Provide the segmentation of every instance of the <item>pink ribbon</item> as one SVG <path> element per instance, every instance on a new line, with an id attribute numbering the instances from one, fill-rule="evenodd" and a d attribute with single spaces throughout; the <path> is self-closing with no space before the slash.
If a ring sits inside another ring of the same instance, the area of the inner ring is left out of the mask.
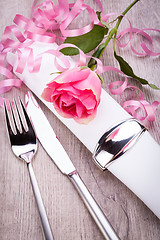
<path id="1" fill-rule="evenodd" d="M 83 4 L 84 0 L 78 0 L 73 4 L 69 4 L 67 0 L 59 0 L 56 6 L 53 4 L 51 0 L 47 0 L 37 6 L 35 0 L 32 7 L 32 19 L 29 19 L 21 15 L 16 15 L 14 19 L 14 25 L 7 26 L 2 37 L 0 45 L 0 73 L 8 79 L 0 81 L 0 95 L 12 89 L 12 87 L 16 87 L 20 88 L 22 83 L 21 79 L 14 78 L 12 71 L 12 67 L 7 63 L 6 58 L 7 52 L 16 52 L 18 57 L 18 65 L 15 71 L 22 74 L 26 65 L 31 73 L 40 71 L 42 59 L 45 54 L 51 54 L 55 56 L 55 62 L 56 68 L 60 71 L 64 71 L 70 68 L 71 65 L 67 57 L 62 54 L 60 50 L 65 47 L 75 47 L 71 44 L 62 44 L 55 50 L 51 50 L 45 51 L 34 58 L 32 49 L 30 46 L 35 42 L 54 43 L 57 37 L 53 31 L 60 29 L 63 36 L 59 38 L 63 41 L 68 36 L 75 36 L 83 34 L 91 30 L 94 24 L 101 24 L 99 21 L 95 12 L 90 6 Z M 102 62 L 98 59 L 94 58 L 97 62 L 97 66 L 95 72 L 100 75 L 106 71 L 114 71 L 124 75 L 125 79 L 124 81 L 120 81 L 112 82 L 109 86 L 110 92 L 115 95 L 119 94 L 121 96 L 126 89 L 132 89 L 136 94 L 139 93 L 139 99 L 125 101 L 122 106 L 137 119 L 142 120 L 146 119 L 149 121 L 155 121 L 155 112 L 160 103 L 157 100 L 150 104 L 143 99 L 143 95 L 139 88 L 136 87 L 129 84 L 125 75 L 120 70 L 110 66 L 103 66 Z M 132 26 L 129 20 L 130 27 L 121 32 L 117 38 L 117 43 L 119 47 L 125 47 L 130 43 L 132 51 L 140 56 L 144 56 L 148 55 L 153 56 L 158 56 L 160 53 L 153 51 L 153 42 L 151 37 L 145 31 L 153 31 L 160 32 L 158 29 L 145 29 L 141 30 L 132 27 Z M 91 22 L 90 24 L 80 29 L 68 30 L 67 29 L 71 22 L 84 10 L 87 10 L 90 16 Z M 148 40 L 150 44 L 150 48 L 148 48 L 144 41 L 141 43 L 142 53 L 137 52 L 132 45 L 132 38 L 139 34 Z M 91 56 L 87 56 L 76 46 L 79 51 L 79 58 L 76 63 L 76 66 L 85 66 L 87 58 L 91 58 Z M 99 5 L 102 12 L 101 16 L 103 21 L 107 21 L 114 13 L 106 14 L 105 16 L 100 0 L 96 0 L 97 4 Z M 121 38 L 128 33 L 130 34 L 128 42 L 124 44 L 120 43 Z M 4 98 L 0 97 L 0 105 L 3 105 Z M 11 35 L 15 36 L 16 40 L 12 39 Z M 139 109 L 142 109 L 142 114 L 139 114 Z"/>
<path id="2" fill-rule="evenodd" d="M 152 28 L 148 28 L 140 30 L 141 29 L 134 28 L 130 26 L 130 28 L 128 28 L 122 31 L 117 37 L 117 43 L 119 47 L 123 48 L 127 46 L 130 43 L 131 50 L 136 54 L 140 56 L 148 56 L 146 55 L 153 56 L 159 56 L 160 54 L 160 52 L 154 52 L 153 49 L 153 41 L 149 34 L 146 33 L 146 31 L 154 31 L 158 33 L 160 33 L 160 30 Z M 149 49 L 144 41 L 142 41 L 140 45 L 143 51 L 144 52 L 139 52 L 133 47 L 132 40 L 138 35 L 140 35 L 144 37 L 148 41 L 150 45 L 150 49 Z M 121 38 L 127 34 L 130 33 L 130 37 L 127 43 L 123 44 L 120 43 Z"/>
<path id="3" fill-rule="evenodd" d="M 142 91 L 137 87 L 130 84 L 129 84 L 127 79 L 125 76 L 125 81 L 116 81 L 109 84 L 109 88 L 110 92 L 114 95 L 119 95 L 121 96 L 123 92 L 127 89 L 130 89 L 136 93 L 136 97 L 137 97 L 139 93 L 139 99 L 132 100 L 128 100 L 123 103 L 122 107 L 135 118 L 140 119 L 138 120 L 142 121 L 146 119 L 148 121 L 155 121 L 155 115 L 158 105 L 159 107 L 160 102 L 156 101 L 155 101 L 151 104 L 148 102 L 144 100 Z M 116 71 L 112 68 L 111 66 L 111 70 Z M 121 73 L 123 74 L 122 71 Z M 138 90 L 138 94 L 137 92 Z"/>
<path id="4" fill-rule="evenodd" d="M 52 31 L 55 30 L 60 29 L 61 33 L 62 33 L 63 37 L 68 37 L 81 35 L 86 33 L 92 29 L 94 24 L 98 24 L 99 22 L 96 13 L 89 5 L 83 4 L 84 0 L 78 0 L 73 4 L 69 4 L 67 0 L 60 0 L 58 1 L 58 5 L 54 5 L 51 0 L 47 0 L 42 3 L 43 4 L 36 5 L 35 6 L 36 2 L 35 0 L 34 3 L 32 7 L 32 12 L 31 16 L 34 23 L 39 27 L 43 29 Z M 67 30 L 67 28 L 74 19 L 84 10 L 87 10 L 89 14 L 91 21 L 91 23 L 86 26 L 82 28 L 70 30 Z"/>

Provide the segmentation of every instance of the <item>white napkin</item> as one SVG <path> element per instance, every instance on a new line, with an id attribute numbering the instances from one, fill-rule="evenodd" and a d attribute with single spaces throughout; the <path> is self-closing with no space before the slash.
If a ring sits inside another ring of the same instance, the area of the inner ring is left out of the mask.
<path id="1" fill-rule="evenodd" d="M 101 99 L 96 118 L 87 125 L 81 125 L 70 119 L 63 118 L 57 114 L 52 105 L 52 104 L 45 101 L 41 98 L 41 94 L 47 83 L 53 79 L 57 75 L 49 75 L 57 70 L 54 65 L 54 56 L 49 54 L 44 54 L 41 66 L 40 71 L 36 73 L 29 73 L 27 64 L 22 74 L 15 73 L 18 61 L 17 55 L 9 52 L 7 57 L 8 61 L 14 68 L 14 72 L 46 105 L 79 139 L 92 153 L 99 139 L 111 126 L 131 117 L 109 94 L 103 90 L 102 91 Z M 159 186 L 160 180 L 160 147 L 154 140 L 147 131 L 146 131 L 134 146 L 122 156 L 111 164 L 108 169 L 140 198 L 160 219 L 160 190 Z M 57 48 L 56 44 L 35 43 L 32 45 L 34 56 L 48 50 Z M 74 66 L 74 61 L 69 57 L 72 66 Z"/>

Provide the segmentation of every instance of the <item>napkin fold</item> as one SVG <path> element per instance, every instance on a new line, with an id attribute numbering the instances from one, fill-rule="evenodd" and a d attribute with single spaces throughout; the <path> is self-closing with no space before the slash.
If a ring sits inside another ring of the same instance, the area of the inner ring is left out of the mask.
<path id="1" fill-rule="evenodd" d="M 101 100 L 96 117 L 87 125 L 81 125 L 70 119 L 62 118 L 55 110 L 52 104 L 45 101 L 41 97 L 42 92 L 48 82 L 57 76 L 56 74 L 52 75 L 50 74 L 57 71 L 54 62 L 55 56 L 48 53 L 43 54 L 40 71 L 35 73 L 30 73 L 26 64 L 22 74 L 17 73 L 16 70 L 18 63 L 18 57 L 16 53 L 8 53 L 7 58 L 8 62 L 13 66 L 13 71 L 26 85 L 39 98 L 77 137 L 93 154 L 93 152 L 97 143 L 103 134 L 112 126 L 122 121 L 131 117 L 107 92 L 102 89 Z M 160 147 L 150 135 L 147 130 L 139 139 L 135 145 L 128 151 L 118 159 L 111 164 L 108 169 L 143 201 L 154 213 L 160 219 L 160 190 L 159 186 L 160 178 Z M 36 42 L 29 46 L 33 49 L 34 57 L 48 50 L 54 49 L 58 48 L 57 44 L 49 44 Z M 69 57 L 69 61 L 73 67 L 76 63 Z"/>

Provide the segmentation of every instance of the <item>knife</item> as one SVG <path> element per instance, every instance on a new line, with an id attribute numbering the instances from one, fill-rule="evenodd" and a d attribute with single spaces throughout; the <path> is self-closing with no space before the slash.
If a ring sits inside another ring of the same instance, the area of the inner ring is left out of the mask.
<path id="1" fill-rule="evenodd" d="M 79 175 L 76 169 L 72 163 L 63 147 L 59 141 L 50 124 L 32 94 L 28 91 L 26 95 L 25 94 L 25 99 L 26 109 L 34 127 L 37 137 L 41 144 L 53 161 L 61 171 L 63 174 L 67 175 L 76 188 L 85 204 L 96 223 L 103 235 L 105 239 L 110 240 L 120 240 L 113 228 L 96 202 L 90 193 L 82 180 Z"/>

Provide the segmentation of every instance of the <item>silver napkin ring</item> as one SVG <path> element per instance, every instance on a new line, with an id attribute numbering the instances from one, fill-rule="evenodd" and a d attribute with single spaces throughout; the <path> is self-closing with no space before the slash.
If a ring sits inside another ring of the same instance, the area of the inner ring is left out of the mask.
<path id="1" fill-rule="evenodd" d="M 100 139 L 97 144 L 93 154 L 93 159 L 98 166 L 103 170 L 106 170 L 111 163 L 115 160 L 121 156 L 133 146 L 138 140 L 141 135 L 147 130 L 140 122 L 135 119 L 131 118 L 132 119 L 125 120 L 109 129 Z"/>

